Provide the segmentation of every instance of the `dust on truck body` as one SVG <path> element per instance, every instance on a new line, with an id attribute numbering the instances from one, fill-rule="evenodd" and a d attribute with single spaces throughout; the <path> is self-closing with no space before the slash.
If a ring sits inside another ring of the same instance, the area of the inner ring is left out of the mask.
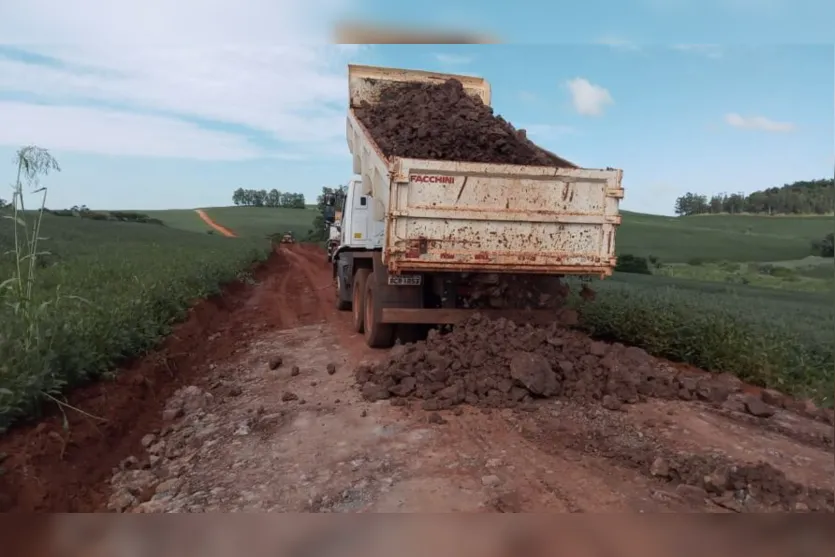
<path id="1" fill-rule="evenodd" d="M 420 71 L 349 65 L 350 105 L 347 118 L 347 142 L 353 158 L 353 173 L 358 176 L 348 184 L 340 226 L 340 243 L 332 257 L 339 310 L 353 309 L 353 325 L 371 347 L 389 347 L 394 341 L 396 328 L 410 325 L 457 323 L 476 310 L 489 315 L 544 321 L 554 318 L 554 309 L 539 309 L 535 303 L 516 303 L 510 307 L 488 303 L 502 283 L 517 291 L 529 279 L 572 275 L 605 277 L 611 274 L 616 262 L 614 253 L 616 228 L 620 223 L 621 169 L 583 169 L 566 161 L 566 168 L 429 160 L 385 156 L 353 109 L 363 102 L 376 103 L 382 86 L 394 82 L 416 81 L 440 84 L 452 77 L 462 82 L 466 93 L 480 97 L 486 105 L 490 105 L 490 85 L 482 78 Z M 487 295 L 471 295 L 474 290 Z"/>

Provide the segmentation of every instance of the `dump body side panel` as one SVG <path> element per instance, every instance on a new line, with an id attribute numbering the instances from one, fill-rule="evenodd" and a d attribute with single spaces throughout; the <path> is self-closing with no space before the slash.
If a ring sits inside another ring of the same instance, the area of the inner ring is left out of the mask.
<path id="1" fill-rule="evenodd" d="M 399 159 L 391 176 L 384 257 L 390 272 L 431 271 L 526 272 L 609 276 L 614 265 L 615 231 L 620 222 L 619 201 L 623 195 L 620 170 L 561 169 L 541 167 Z"/>

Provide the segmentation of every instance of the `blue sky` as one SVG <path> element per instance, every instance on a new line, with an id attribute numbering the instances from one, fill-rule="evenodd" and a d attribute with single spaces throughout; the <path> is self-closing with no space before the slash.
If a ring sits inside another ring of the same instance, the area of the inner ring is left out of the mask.
<path id="1" fill-rule="evenodd" d="M 251 10 L 232 9 L 230 2 L 185 0 L 165 23 L 155 16 L 158 0 L 128 8 L 108 7 L 96 0 L 78 0 L 88 7 L 43 15 L 38 0 L 16 6 L 0 24 L 0 36 L 11 37 L 13 43 L 0 47 L 0 161 L 9 161 L 16 146 L 32 142 L 52 149 L 65 170 L 47 181 L 52 208 L 81 204 L 104 209 L 185 208 L 228 204 L 237 186 L 303 192 L 311 201 L 324 185 L 344 183 L 352 170 L 344 137 L 348 62 L 482 75 L 492 83 L 494 109 L 545 147 L 585 167 L 616 167 L 624 169 L 625 210 L 671 214 L 674 198 L 689 190 L 710 193 L 752 190 L 832 175 L 835 110 L 835 55 L 831 44 L 810 44 L 825 41 L 824 22 L 835 19 L 835 3 L 803 1 L 763 0 L 709 0 L 697 5 L 686 0 L 638 0 L 630 12 L 599 0 L 568 10 L 545 6 L 539 16 L 523 22 L 520 9 L 478 11 L 476 2 L 403 4 L 344 0 L 315 0 L 303 9 L 283 1 L 245 0 Z M 319 41 L 314 7 L 332 6 L 332 14 L 393 21 L 411 19 L 414 28 L 431 28 L 443 21 L 467 21 L 469 29 L 497 31 L 501 40 L 553 40 L 563 44 L 325 46 L 292 41 L 306 28 Z M 767 45 L 777 39 L 808 44 Z M 287 37 L 287 46 L 276 46 L 275 36 Z M 5 172 L 12 180 L 14 168 L 8 163 Z"/>

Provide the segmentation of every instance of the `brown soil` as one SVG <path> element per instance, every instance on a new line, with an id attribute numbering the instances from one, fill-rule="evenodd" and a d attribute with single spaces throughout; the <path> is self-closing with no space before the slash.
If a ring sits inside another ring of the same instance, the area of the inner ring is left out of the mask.
<path id="1" fill-rule="evenodd" d="M 214 362 L 229 357 L 240 349 L 240 343 L 255 331 L 284 326 L 289 318 L 282 308 L 252 306 L 257 297 L 256 287 L 236 282 L 225 288 L 223 294 L 197 304 L 191 311 L 186 321 L 178 326 L 157 352 L 126 367 L 111 381 L 103 381 L 74 391 L 69 397 L 69 404 L 93 416 L 104 418 L 105 422 L 94 420 L 72 410 L 66 410 L 67 427 L 63 426 L 63 414 L 56 409 L 40 423 L 16 426 L 0 440 L 0 455 L 6 455 L 0 464 L 0 511 L 71 512 L 91 512 L 105 507 L 110 490 L 107 484 L 114 467 L 139 448 L 142 436 L 162 423 L 161 409 L 176 389 L 195 380 Z M 287 263 L 283 258 L 275 256 L 254 271 L 255 280 L 271 284 L 284 280 Z"/>
<path id="2" fill-rule="evenodd" d="M 8 454 L 0 480 L 3 510 L 177 512 L 226 511 L 345 512 L 553 512 L 810 511 L 833 510 L 832 425 L 826 413 L 767 392 L 754 392 L 728 377 L 713 378 L 652 357 L 637 349 L 591 341 L 580 333 L 555 327 L 538 329 L 476 319 L 446 335 L 433 333 L 427 341 L 386 352 L 370 350 L 350 326 L 350 312 L 336 312 L 331 273 L 323 251 L 308 245 L 283 246 L 256 274 L 256 285 L 234 285 L 221 297 L 199 304 L 159 352 L 124 370 L 116 380 L 73 392 L 70 402 L 86 412 L 109 419 L 101 425 L 70 411 L 70 428 L 63 431 L 59 413 L 35 425 L 17 427 L 0 441 L 0 451 Z"/>
<path id="3" fill-rule="evenodd" d="M 451 79 L 440 85 L 413 83 L 391 84 L 383 88 L 379 101 L 375 105 L 363 104 L 354 111 L 385 155 L 423 159 L 561 167 L 572 167 L 572 164 L 543 150 L 527 139 L 524 130 L 517 130 L 501 117 L 493 114 L 492 108 L 483 104 L 480 99 L 467 95 L 460 81 Z"/>
<path id="4" fill-rule="evenodd" d="M 491 408 L 524 406 L 539 398 L 556 397 L 584 402 L 598 402 L 613 410 L 645 400 L 649 397 L 665 399 L 700 400 L 732 410 L 736 407 L 752 416 L 766 418 L 774 414 L 777 408 L 792 408 L 791 400 L 773 391 L 751 391 L 738 379 L 729 375 L 710 375 L 681 365 L 663 364 L 639 348 L 593 340 L 586 335 L 555 323 L 547 327 L 521 326 L 504 319 L 492 321 L 477 314 L 448 334 L 432 331 L 425 341 L 395 347 L 387 359 L 374 366 L 360 367 L 355 374 L 367 400 L 395 398 L 420 399 L 425 410 L 445 410 L 464 403 Z M 813 418 L 829 422 L 832 411 L 794 404 L 795 409 Z"/>

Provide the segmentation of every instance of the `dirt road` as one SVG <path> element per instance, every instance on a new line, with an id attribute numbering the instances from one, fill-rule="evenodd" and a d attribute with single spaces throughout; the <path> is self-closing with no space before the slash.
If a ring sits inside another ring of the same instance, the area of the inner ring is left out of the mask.
<path id="1" fill-rule="evenodd" d="M 235 233 L 229 229 L 215 222 L 204 210 L 200 209 L 195 209 L 195 211 L 201 219 L 209 226 L 224 236 L 229 237 L 237 237 Z"/>
<path id="2" fill-rule="evenodd" d="M 0 443 L 0 450 L 15 455 L 3 464 L 10 472 L 0 478 L 0 491 L 10 489 L 3 510 L 228 511 L 400 512 L 599 512 L 833 510 L 833 425 L 780 408 L 767 418 L 726 405 L 649 397 L 616 410 L 566 397 L 536 399 L 518 408 L 482 408 L 465 404 L 434 413 L 405 398 L 370 402 L 362 396 L 353 373 L 358 364 L 374 364 L 390 354 L 368 349 L 350 327 L 350 314 L 336 312 L 329 268 L 319 248 L 297 245 L 281 248 L 267 267 L 256 272 L 256 285 L 235 287 L 224 299 L 201 305 L 157 355 L 132 367 L 114 384 L 103 384 L 76 395 L 72 402 L 94 415 L 106 414 L 111 421 L 99 425 L 74 416 L 69 438 L 59 430 L 60 419 L 19 430 Z M 670 366 L 653 358 L 653 365 Z"/>

